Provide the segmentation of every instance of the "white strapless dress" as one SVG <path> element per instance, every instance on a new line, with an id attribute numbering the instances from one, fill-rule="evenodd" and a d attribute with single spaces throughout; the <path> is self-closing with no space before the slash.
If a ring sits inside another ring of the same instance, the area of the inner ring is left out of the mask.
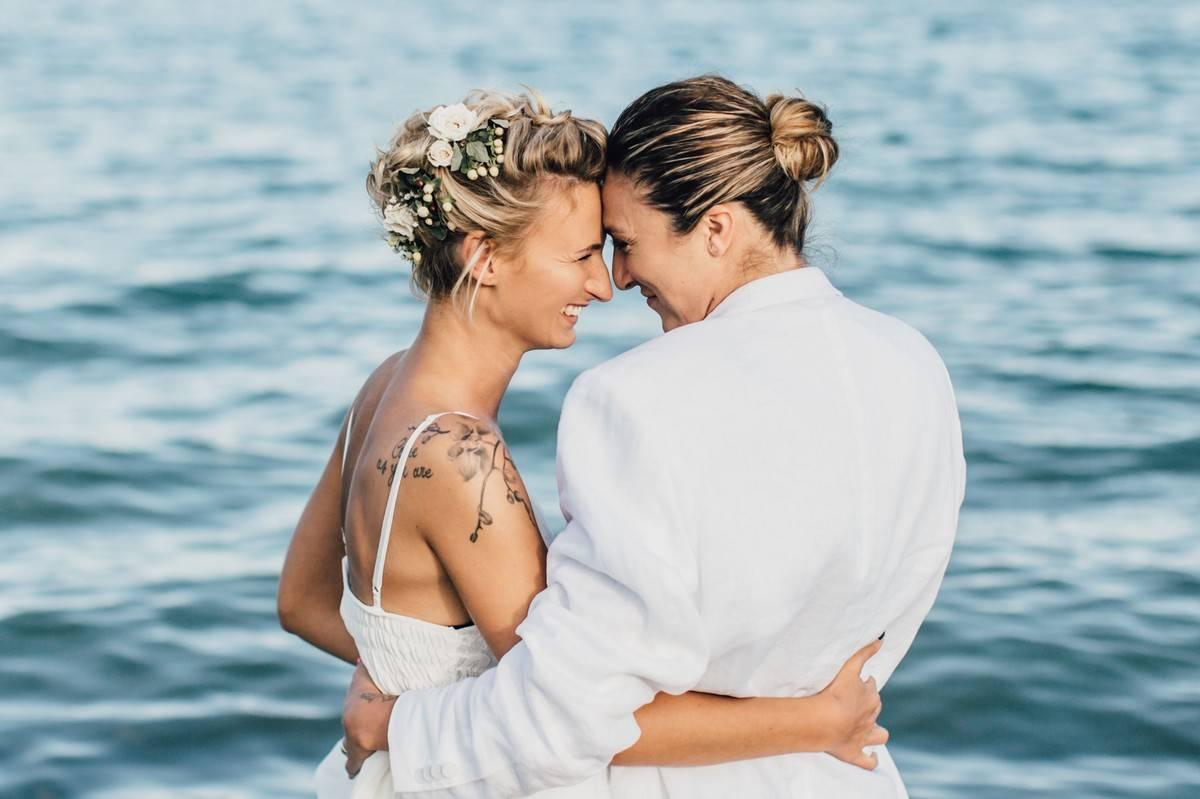
<path id="1" fill-rule="evenodd" d="M 373 583 L 374 605 L 367 605 L 357 598 L 349 587 L 347 558 L 342 559 L 343 592 L 339 611 L 348 631 L 355 640 L 361 660 L 377 686 L 385 693 L 397 695 L 410 690 L 444 686 L 477 675 L 496 665 L 497 661 L 477 627 L 454 628 L 383 610 L 380 600 L 382 565 L 386 552 L 396 495 L 403 469 L 398 466 L 385 514 Z M 352 779 L 347 775 L 342 750 L 343 740 L 339 739 L 315 771 L 317 799 L 394 799 L 388 752 L 376 752 L 369 756 L 359 773 Z M 536 793 L 538 799 L 609 799 L 608 780 L 606 772 L 579 784 Z M 434 414 L 426 419 L 412 436 L 400 459 L 404 463 L 413 444 L 426 426 L 442 414 Z M 542 518 L 535 507 L 535 515 L 545 538 L 546 530 Z M 424 775 L 428 780 L 441 775 Z"/>

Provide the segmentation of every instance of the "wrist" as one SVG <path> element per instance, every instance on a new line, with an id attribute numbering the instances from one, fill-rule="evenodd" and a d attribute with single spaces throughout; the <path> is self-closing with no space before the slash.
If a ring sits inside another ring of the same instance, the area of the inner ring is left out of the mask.
<path id="1" fill-rule="evenodd" d="M 395 703 L 395 697 L 389 697 L 383 703 L 379 713 L 375 716 L 376 721 L 372 731 L 373 739 L 372 751 L 385 751 L 389 749 L 388 738 L 391 716 Z"/>
<path id="2" fill-rule="evenodd" d="M 835 747 L 839 742 L 839 721 L 835 705 L 831 697 L 825 691 L 809 696 L 794 699 L 800 706 L 800 712 L 793 715 L 797 722 L 793 731 L 794 740 L 800 752 L 825 752 Z"/>

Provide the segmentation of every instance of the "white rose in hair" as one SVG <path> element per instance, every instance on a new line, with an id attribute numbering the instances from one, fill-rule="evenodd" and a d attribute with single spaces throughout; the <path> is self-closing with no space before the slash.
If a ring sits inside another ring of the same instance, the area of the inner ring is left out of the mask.
<path id="1" fill-rule="evenodd" d="M 408 206 L 390 202 L 386 207 L 384 213 L 384 226 L 388 231 L 407 239 L 411 239 L 418 221 Z"/>
<path id="2" fill-rule="evenodd" d="M 450 142 L 443 139 L 437 139 L 430 147 L 428 151 L 428 159 L 431 165 L 435 167 L 448 167 L 452 163 L 453 157 L 453 146 Z"/>
<path id="3" fill-rule="evenodd" d="M 428 127 L 432 135 L 436 138 L 451 141 L 461 141 L 474 129 L 478 121 L 476 113 L 463 104 L 459 103 L 451 106 L 440 106 L 429 115 Z"/>

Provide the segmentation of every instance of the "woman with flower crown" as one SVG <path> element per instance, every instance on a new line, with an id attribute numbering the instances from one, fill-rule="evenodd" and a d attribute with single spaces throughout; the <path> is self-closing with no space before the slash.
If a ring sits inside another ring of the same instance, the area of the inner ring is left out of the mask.
<path id="1" fill-rule="evenodd" d="M 546 531 L 495 420 L 504 392 L 526 351 L 570 347 L 578 319 L 590 303 L 610 300 L 611 284 L 602 256 L 600 185 L 605 173 L 605 130 L 598 122 L 552 111 L 536 92 L 518 95 L 474 92 L 462 102 L 410 116 L 373 163 L 366 190 L 379 210 L 389 245 L 412 263 L 412 284 L 429 299 L 421 329 L 410 347 L 387 358 L 367 379 L 350 405 L 335 445 L 293 535 L 279 585 L 278 610 L 284 628 L 348 663 L 361 662 L 380 690 L 371 700 L 385 702 L 403 692 L 440 686 L 484 673 L 520 639 L 517 629 L 535 596 L 545 588 Z M 791 753 L 824 751 L 867 770 L 875 766 L 862 748 L 887 738 L 876 722 L 881 704 L 873 681 L 859 678 L 862 665 L 879 647 L 878 641 L 856 652 L 823 692 L 800 698 L 735 698 L 698 693 L 660 694 L 635 716 L 643 735 L 612 762 L 629 765 L 700 765 Z M 392 797 L 387 753 L 348 752 L 343 738 L 317 769 L 319 797 Z M 587 782 L 543 792 L 538 796 L 584 797 L 609 795 L 603 774 Z M 415 777 L 432 787 L 453 778 L 452 764 L 435 764 Z"/>

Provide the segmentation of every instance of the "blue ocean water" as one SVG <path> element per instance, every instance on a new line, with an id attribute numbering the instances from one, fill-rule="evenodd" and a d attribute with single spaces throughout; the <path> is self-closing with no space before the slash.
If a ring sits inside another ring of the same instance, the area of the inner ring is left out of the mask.
<path id="1" fill-rule="evenodd" d="M 339 735 L 338 714 L 348 669 L 280 631 L 274 616 L 275 581 L 290 531 L 334 441 L 343 411 L 370 368 L 411 339 L 421 314 L 399 259 L 380 241 L 362 185 L 368 158 L 411 110 L 457 99 L 470 87 L 536 85 L 557 103 L 610 123 L 625 103 L 653 84 L 714 70 L 764 91 L 797 89 L 830 107 L 842 159 L 816 199 L 811 256 L 849 296 L 916 324 L 944 354 L 958 390 L 970 476 L 957 549 L 936 608 L 884 695 L 893 751 L 914 797 L 1200 797 L 1200 90 L 1200 6 L 1194 3 L 787 3 L 425 4 L 9 2 L 0 46 L 0 547 L 0 795 L 18 797 L 305 796 L 314 764 Z M 657 333 L 656 319 L 634 298 L 621 297 L 583 318 L 577 347 L 528 357 L 500 416 L 533 493 L 554 514 L 553 433 L 561 397 L 577 372 Z"/>

